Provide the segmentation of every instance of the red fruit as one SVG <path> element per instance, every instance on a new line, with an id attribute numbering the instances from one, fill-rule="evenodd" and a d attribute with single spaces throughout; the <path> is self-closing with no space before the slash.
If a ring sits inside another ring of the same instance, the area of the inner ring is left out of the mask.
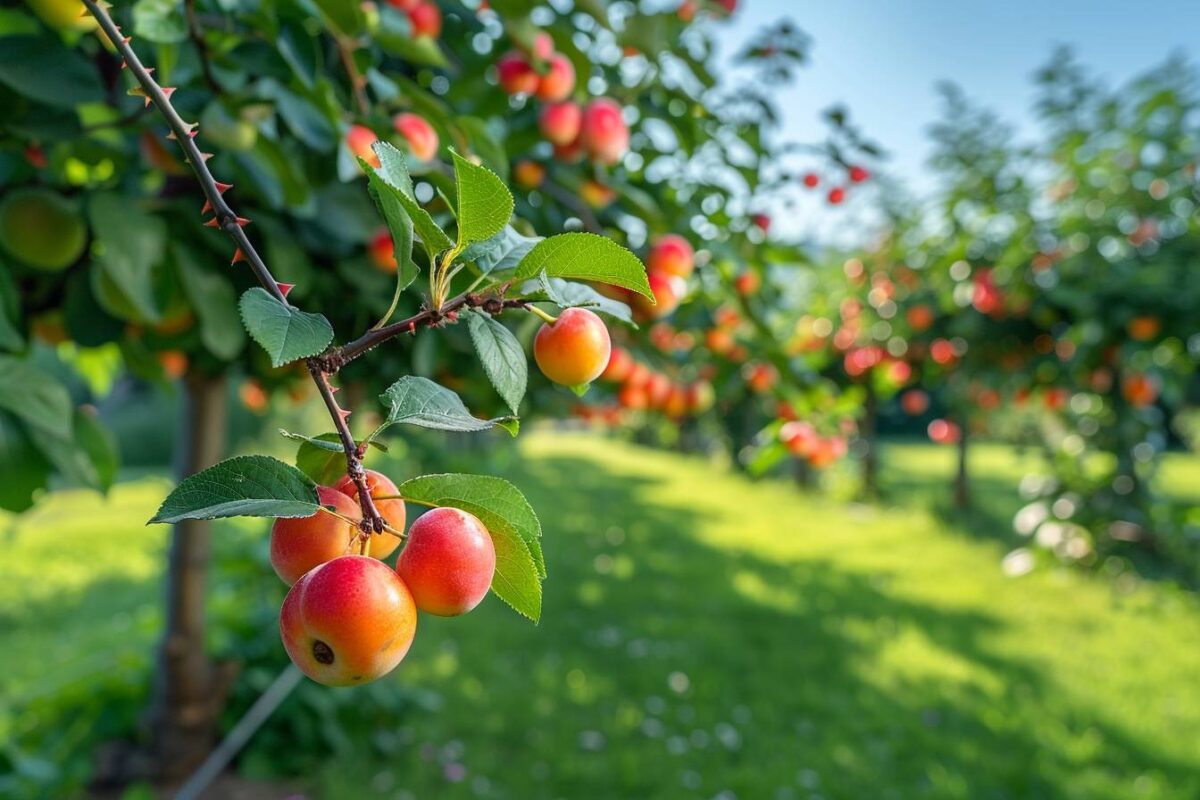
<path id="1" fill-rule="evenodd" d="M 917 305 L 910 308 L 906 311 L 906 318 L 910 326 L 914 331 L 919 332 L 926 330 L 933 324 L 934 318 L 934 314 L 928 305 Z"/>
<path id="2" fill-rule="evenodd" d="M 829 466 L 845 455 L 846 451 L 846 442 L 843 437 L 821 437 L 816 440 L 808 455 L 808 462 L 813 468 L 821 469 Z"/>
<path id="3" fill-rule="evenodd" d="M 778 373 L 774 366 L 764 363 L 755 363 L 747 365 L 744 371 L 746 381 L 749 388 L 756 393 L 766 393 L 772 389 L 778 378 Z"/>
<path id="4" fill-rule="evenodd" d="M 610 356 L 607 364 L 599 377 L 606 381 L 617 383 L 623 382 L 631 373 L 635 363 L 632 355 L 626 349 L 613 346 L 611 350 Z"/>
<path id="5" fill-rule="evenodd" d="M 1046 390 L 1043 396 L 1043 404 L 1046 409 L 1050 411 L 1060 411 L 1065 407 L 1069 398 L 1069 392 L 1064 388 L 1058 387 L 1054 387 Z"/>
<path id="6" fill-rule="evenodd" d="M 648 406 L 648 399 L 645 388 L 641 385 L 636 385 L 631 383 L 627 383 L 618 391 L 617 400 L 621 407 L 631 410 L 645 410 Z"/>
<path id="7" fill-rule="evenodd" d="M 648 271 L 686 278 L 692 274 L 695 265 L 694 250 L 686 239 L 676 234 L 668 234 L 659 238 L 649 252 L 646 261 Z"/>
<path id="8" fill-rule="evenodd" d="M 622 114 L 621 106 L 612 99 L 601 97 L 592 100 L 584 109 L 580 136 L 581 145 L 595 161 L 605 164 L 615 164 L 621 160 L 629 148 L 630 133 Z"/>
<path id="9" fill-rule="evenodd" d="M 848 171 L 849 180 L 853 183 L 861 183 L 867 180 L 870 176 L 869 172 L 864 168 L 857 166 L 851 166 Z"/>
<path id="10" fill-rule="evenodd" d="M 715 354 L 724 355 L 732 351 L 737 344 L 729 331 L 723 328 L 714 328 L 705 332 L 705 344 L 708 349 Z"/>
<path id="11" fill-rule="evenodd" d="M 540 77 L 522 53 L 516 51 L 512 51 L 500 57 L 497 63 L 498 81 L 503 90 L 511 95 L 518 94 L 533 94 L 538 88 L 540 81 Z"/>
<path id="12" fill-rule="evenodd" d="M 845 189 L 841 187 L 835 187 L 830 190 L 827 197 L 828 201 L 831 205 L 837 205 L 842 203 L 845 198 Z"/>
<path id="13" fill-rule="evenodd" d="M 804 185 L 808 188 L 816 188 L 820 183 L 820 178 L 816 173 L 810 172 L 804 175 L 802 179 Z"/>
<path id="14" fill-rule="evenodd" d="M 357 546 L 358 527 L 324 511 L 317 511 L 314 515 L 302 518 L 277 518 L 273 524 L 270 539 L 270 561 L 278 576 L 286 583 L 290 585 L 316 566 L 352 552 L 352 545 Z M 357 503 L 345 494 L 331 487 L 317 486 L 318 502 L 355 522 L 362 519 L 361 509 Z"/>
<path id="15" fill-rule="evenodd" d="M 407 141 L 410 150 L 416 158 L 422 161 L 431 161 L 436 155 L 439 143 L 439 137 L 431 125 L 421 116 L 410 113 L 399 113 L 393 119 L 393 125 L 395 129 Z"/>
<path id="16" fill-rule="evenodd" d="M 365 473 L 365 481 L 371 496 L 375 501 L 376 509 L 385 520 L 389 526 L 399 531 L 403 530 L 406 519 L 406 507 L 403 500 L 398 498 L 399 491 L 395 484 L 386 476 L 376 471 L 367 469 Z M 369 555 L 382 559 L 394 552 L 399 545 L 399 539 L 391 535 L 372 535 Z M 345 494 L 357 503 L 358 490 L 351 478 L 347 474 L 336 485 L 336 489 Z"/>
<path id="17" fill-rule="evenodd" d="M 641 317 L 645 319 L 659 319 L 671 314 L 678 306 L 686 290 L 683 280 L 675 276 L 671 276 L 656 272 L 648 274 L 648 282 L 657 304 L 652 305 L 648 299 L 637 293 L 632 298 L 632 304 L 635 311 Z"/>
<path id="18" fill-rule="evenodd" d="M 320 566 L 302 576 L 288 593 L 280 612 L 280 632 L 287 654 L 300 670 L 317 682 L 331 686 L 344 686 L 364 684 L 383 676 L 396 667 L 409 650 L 416 631 L 416 608 L 409 589 L 393 570 L 373 558 L 346 554 Z"/>
<path id="19" fill-rule="evenodd" d="M 672 389 L 671 383 L 667 376 L 661 373 L 651 373 L 646 383 L 645 390 L 649 407 L 656 409 L 664 408 Z"/>
<path id="20" fill-rule="evenodd" d="M 552 37 L 547 33 L 543 31 L 537 33 L 533 39 L 533 43 L 530 49 L 530 53 L 538 62 L 548 60 L 554 53 L 555 49 Z"/>
<path id="21" fill-rule="evenodd" d="M 580 188 L 580 195 L 589 206 L 596 209 L 602 209 L 613 203 L 617 196 L 617 192 L 610 187 L 590 179 L 583 182 Z"/>
<path id="22" fill-rule="evenodd" d="M 382 228 L 375 233 L 368 244 L 368 255 L 373 265 L 382 272 L 392 274 L 396 272 L 398 267 L 394 257 L 394 244 L 390 232 L 387 228 Z"/>
<path id="23" fill-rule="evenodd" d="M 940 444 L 951 444 L 959 441 L 961 434 L 961 430 L 957 424 L 943 419 L 935 419 L 928 424 L 927 431 L 930 439 L 934 442 Z"/>
<path id="24" fill-rule="evenodd" d="M 440 10 L 436 5 L 430 2 L 419 2 L 407 12 L 411 24 L 414 37 L 425 37 L 436 38 L 440 35 L 442 28 L 442 19 Z"/>
<path id="25" fill-rule="evenodd" d="M 389 4 L 396 9 L 407 12 L 411 10 L 425 0 L 388 0 Z"/>
<path id="26" fill-rule="evenodd" d="M 377 135 L 370 129 L 362 125 L 355 125 L 350 126 L 345 136 L 345 142 L 351 154 L 366 161 L 370 166 L 378 168 L 380 164 L 378 157 L 371 148 L 372 144 L 378 140 Z"/>
<path id="27" fill-rule="evenodd" d="M 727 14 L 732 14 L 736 10 L 737 4 L 737 0 L 715 0 L 717 6 L 723 10 Z"/>
<path id="28" fill-rule="evenodd" d="M 1144 407 L 1152 405 L 1157 399 L 1159 394 L 1158 381 L 1152 376 L 1141 373 L 1131 373 L 1123 378 L 1121 387 L 1123 396 L 1133 407 Z"/>
<path id="29" fill-rule="evenodd" d="M 757 272 L 750 271 L 746 271 L 737 275 L 734 280 L 734 287 L 737 292 L 744 297 L 748 297 L 757 293 L 761 286 L 761 280 Z"/>
<path id="30" fill-rule="evenodd" d="M 765 233 L 769 231 L 771 219 L 767 214 L 756 214 L 751 219 L 753 224 Z"/>
<path id="31" fill-rule="evenodd" d="M 690 22 L 694 19 L 697 8 L 696 0 L 684 0 L 677 8 L 677 15 L 680 20 L 686 23 Z"/>
<path id="32" fill-rule="evenodd" d="M 925 413 L 929 409 L 930 401 L 928 394 L 922 390 L 918 389 L 914 389 L 904 393 L 900 398 L 900 403 L 902 408 L 905 413 L 911 416 L 919 416 Z"/>
<path id="33" fill-rule="evenodd" d="M 430 510 L 417 519 L 410 527 L 405 545 L 397 561 L 396 572 L 409 588 L 419 610 L 439 616 L 456 616 L 470 611 L 480 603 L 491 587 L 496 561 L 495 548 L 489 532 L 480 520 L 472 514 L 455 508 L 442 507 Z"/>
<path id="34" fill-rule="evenodd" d="M 804 458 L 808 457 L 816 447 L 820 438 L 814 427 L 809 423 L 797 421 L 789 421 L 781 427 L 779 435 L 780 440 L 793 456 Z"/>
<path id="35" fill-rule="evenodd" d="M 649 380 L 651 375 L 650 369 L 644 364 L 635 361 L 629 372 L 625 380 L 625 385 L 640 387 L 644 387 Z"/>
<path id="36" fill-rule="evenodd" d="M 539 329 L 534 342 L 534 358 L 540 369 L 551 381 L 568 386 L 586 385 L 597 378 L 607 366 L 611 353 L 611 340 L 603 321 L 592 311 L 581 308 L 564 309 L 554 324 L 545 324 Z"/>
<path id="37" fill-rule="evenodd" d="M 934 362 L 942 366 L 950 366 L 957 360 L 957 356 L 954 346 L 948 340 L 939 338 L 934 340 L 930 345 L 930 355 Z"/>
<path id="38" fill-rule="evenodd" d="M 1003 296 L 993 280 L 991 270 L 984 269 L 977 272 L 974 278 L 972 297 L 972 304 L 976 310 L 983 314 L 992 315 L 1003 309 Z"/>
<path id="39" fill-rule="evenodd" d="M 544 180 L 546 172 L 545 167 L 535 161 L 518 161 L 513 168 L 514 181 L 523 189 L 530 190 L 538 188 Z"/>
<path id="40" fill-rule="evenodd" d="M 568 101 L 560 103 L 546 105 L 539 115 L 539 128 L 547 140 L 556 145 L 561 146 L 569 145 L 579 137 L 583 118 L 583 112 L 579 105 L 573 102 Z"/>
<path id="41" fill-rule="evenodd" d="M 733 308 L 726 306 L 721 306 L 714 313 L 714 319 L 718 327 L 727 328 L 736 328 L 741 322 L 740 314 Z"/>
<path id="42" fill-rule="evenodd" d="M 541 76 L 536 92 L 538 99 L 549 102 L 556 102 L 564 100 L 571 94 L 575 87 L 576 79 L 575 69 L 571 61 L 561 54 L 555 54 L 549 58 L 547 72 Z"/>
<path id="43" fill-rule="evenodd" d="M 1161 330 L 1161 324 L 1157 317 L 1151 316 L 1140 316 L 1134 318 L 1128 323 L 1127 330 L 1130 337 L 1137 341 L 1148 341 L 1155 338 Z"/>
<path id="44" fill-rule="evenodd" d="M 689 406 L 687 389 L 681 386 L 671 386 L 667 397 L 663 405 L 663 413 L 668 417 L 672 419 L 679 419 L 686 415 L 689 410 Z"/>

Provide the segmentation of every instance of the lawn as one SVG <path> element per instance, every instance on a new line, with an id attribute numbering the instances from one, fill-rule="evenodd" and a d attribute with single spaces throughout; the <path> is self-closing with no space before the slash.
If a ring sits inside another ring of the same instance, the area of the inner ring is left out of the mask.
<path id="1" fill-rule="evenodd" d="M 893 507 L 848 506 L 801 493 L 787 483 L 752 483 L 701 461 L 584 436 L 543 433 L 522 437 L 522 459 L 510 475 L 542 515 L 549 572 L 543 622 L 535 628 L 492 599 L 462 619 L 422 618 L 413 652 L 392 677 L 439 697 L 437 711 L 413 711 L 378 735 L 407 744 L 385 760 L 364 744 L 360 755 L 315 761 L 308 779 L 315 797 L 670 797 L 1195 798 L 1200 792 L 1200 605 L 1194 595 L 1152 581 L 1127 584 L 1072 571 L 1045 569 L 1020 578 L 1005 577 L 998 563 L 1009 545 L 911 504 L 936 493 L 952 467 L 948 451 L 907 444 L 884 453 Z M 17 656 L 0 676 L 0 694 L 11 697 L 88 680 L 102 665 L 144 667 L 159 593 L 153 579 L 163 547 L 164 531 L 140 528 L 166 485 L 149 479 L 119 487 L 108 506 L 87 497 L 57 498 L 9 530 L 0 562 L 0 646 Z M 998 511 L 1014 507 L 1020 464 L 1003 448 L 981 448 L 975 455 L 989 465 L 979 488 Z M 1172 463 L 1171 485 L 1197 486 L 1200 464 Z"/>

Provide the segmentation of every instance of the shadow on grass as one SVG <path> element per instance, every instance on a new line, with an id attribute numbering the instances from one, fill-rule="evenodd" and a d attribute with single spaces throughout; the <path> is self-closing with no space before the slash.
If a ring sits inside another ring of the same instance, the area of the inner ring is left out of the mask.
<path id="1" fill-rule="evenodd" d="M 696 540 L 697 512 L 661 502 L 655 480 L 607 473 L 590 460 L 553 456 L 522 465 L 514 477 L 542 514 L 552 578 L 547 582 L 544 621 L 535 629 L 492 602 L 457 621 L 423 618 L 414 651 L 398 678 L 425 684 L 443 696 L 440 714 L 417 715 L 389 732 L 393 744 L 324 769 L 321 797 L 656 797 L 1120 797 L 1144 772 L 1154 772 L 1183 797 L 1198 786 L 1193 766 L 1151 752 L 1104 722 L 1102 709 L 1072 707 L 1034 667 L 987 646 L 1002 621 L 987 614 L 921 605 L 888 593 L 889 576 L 849 572 L 826 560 L 771 561 L 744 551 L 713 548 Z M 1065 717 L 1060 724 L 1090 731 L 1090 751 L 1082 757 L 1030 732 L 1051 707 Z M 933 650 L 939 663 L 907 674 L 903 664 L 879 667 L 908 641 Z M 987 680 L 961 680 L 963 671 L 980 672 Z M 778 534 L 791 536 L 795 521 L 785 521 Z M 737 525 L 737 508 L 724 524 Z"/>

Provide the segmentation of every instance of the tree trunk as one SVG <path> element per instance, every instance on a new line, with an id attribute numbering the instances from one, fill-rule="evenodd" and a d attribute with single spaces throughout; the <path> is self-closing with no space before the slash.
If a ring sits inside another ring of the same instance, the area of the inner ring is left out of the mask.
<path id="1" fill-rule="evenodd" d="M 957 445 L 957 463 L 954 484 L 954 507 L 960 510 L 967 510 L 970 506 L 970 492 L 967 461 L 968 457 L 968 429 L 967 422 L 964 418 L 960 424 L 960 433 Z"/>
<path id="2" fill-rule="evenodd" d="M 865 447 L 862 457 L 861 468 L 861 493 L 864 499 L 872 500 L 878 497 L 878 459 L 876 435 L 877 430 L 878 400 L 874 389 L 869 379 L 865 384 L 866 393 L 864 403 L 864 413 L 859 436 Z"/>
<path id="3" fill-rule="evenodd" d="M 159 648 L 152 699 L 147 721 L 154 778 L 168 782 L 186 776 L 201 763 L 216 743 L 218 722 L 230 676 L 210 660 L 205 648 L 205 587 L 210 557 L 210 522 L 190 519 L 174 525 L 168 559 L 165 629 Z M 184 378 L 184 410 L 175 471 L 180 480 L 218 462 L 225 449 L 228 408 L 225 379 L 190 373 Z"/>

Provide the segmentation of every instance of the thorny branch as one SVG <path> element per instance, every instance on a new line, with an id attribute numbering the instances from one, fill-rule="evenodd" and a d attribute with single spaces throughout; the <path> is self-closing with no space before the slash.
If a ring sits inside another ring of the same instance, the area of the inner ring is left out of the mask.
<path id="1" fill-rule="evenodd" d="M 170 102 L 174 88 L 160 86 L 151 75 L 154 69 L 145 67 L 107 11 L 110 6 L 105 0 L 83 0 L 84 5 L 114 45 L 123 63 L 140 85 L 137 94 L 144 97 L 147 105 L 154 104 L 172 131 L 168 137 L 179 142 L 206 198 L 201 214 L 214 214 L 204 225 L 221 229 L 234 241 L 236 248 L 231 264 L 246 260 L 259 284 L 279 302 L 290 306 L 286 298 L 291 286 L 277 282 L 243 229 L 251 222 L 237 215 L 223 196 L 232 186 L 218 182 L 206 165 L 212 154 L 202 153 L 194 140 L 199 124 L 184 122 Z M 460 308 L 479 308 L 493 315 L 507 308 L 528 306 L 527 300 L 501 298 L 506 285 L 497 293 L 464 293 L 443 304 L 439 309 L 427 308 L 412 317 L 369 332 L 345 346 L 322 355 L 306 359 L 306 366 L 330 415 L 346 457 L 348 475 L 355 485 L 363 515 L 359 526 L 364 534 L 381 533 L 389 528 L 376 507 L 368 487 L 362 463 L 363 448 L 356 443 L 346 421 L 350 411 L 339 406 L 334 396 L 338 389 L 328 381 L 342 366 L 385 341 L 405 333 L 415 333 L 418 328 L 439 326 L 456 321 Z"/>

